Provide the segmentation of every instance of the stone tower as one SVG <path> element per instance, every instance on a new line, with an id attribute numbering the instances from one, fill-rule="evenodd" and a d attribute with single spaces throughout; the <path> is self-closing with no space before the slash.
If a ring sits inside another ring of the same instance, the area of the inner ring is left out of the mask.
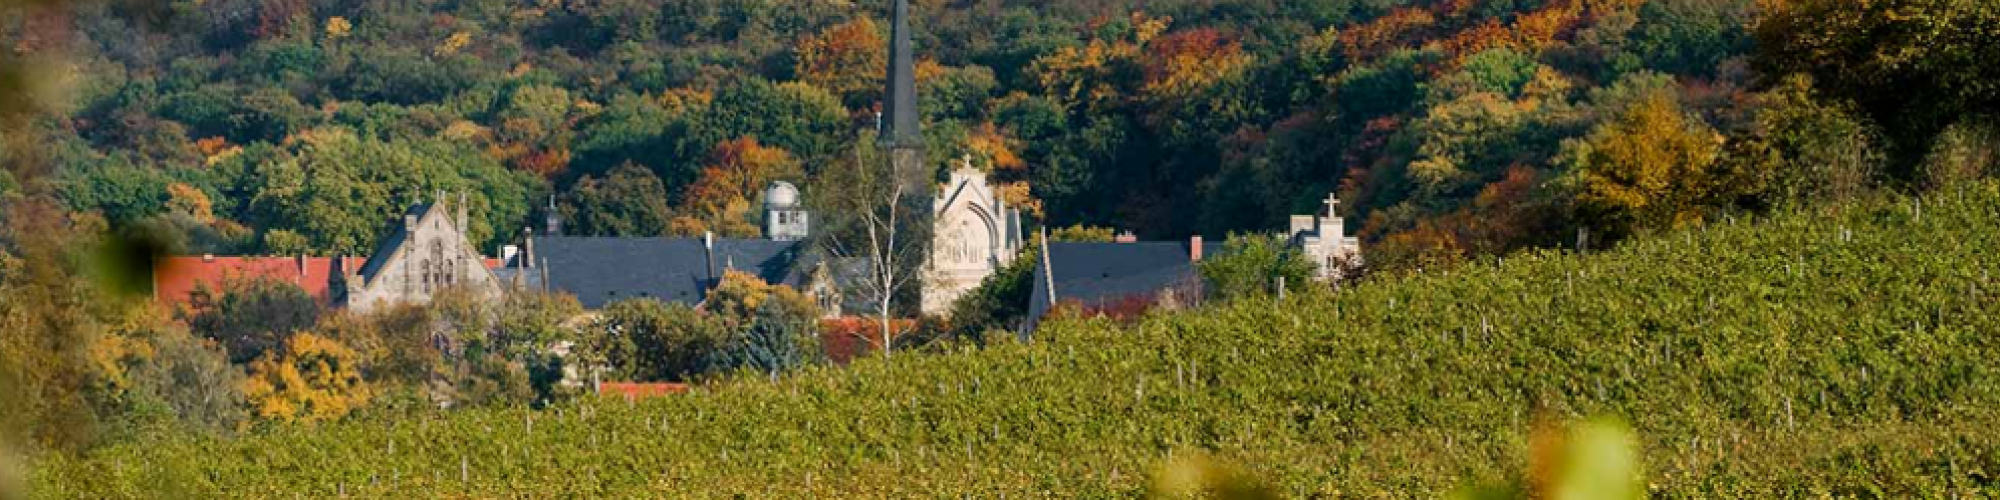
<path id="1" fill-rule="evenodd" d="M 935 173 L 925 162 L 923 152 L 923 137 L 920 129 L 909 18 L 909 0 L 893 0 L 890 48 L 886 90 L 883 103 L 884 118 L 879 137 L 880 145 L 889 152 L 894 176 L 904 187 L 906 195 L 928 200 Z"/>
<path id="2" fill-rule="evenodd" d="M 806 239 L 809 235 L 809 220 L 807 212 L 800 203 L 800 195 L 798 189 L 788 182 L 775 181 L 765 191 L 765 234 L 767 238 L 776 241 L 796 241 Z"/>

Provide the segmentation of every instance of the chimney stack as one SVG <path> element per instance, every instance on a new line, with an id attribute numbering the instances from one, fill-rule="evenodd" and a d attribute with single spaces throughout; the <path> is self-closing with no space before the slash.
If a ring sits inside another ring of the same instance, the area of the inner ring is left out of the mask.
<path id="1" fill-rule="evenodd" d="M 1203 236 L 1197 234 L 1190 237 L 1190 262 L 1200 262 L 1203 257 L 1203 252 L 1204 240 Z"/>
<path id="2" fill-rule="evenodd" d="M 524 227 L 523 231 L 524 237 L 524 246 L 523 250 L 524 254 L 523 263 L 520 267 L 527 268 L 535 267 L 535 261 L 534 240 L 531 228 Z"/>

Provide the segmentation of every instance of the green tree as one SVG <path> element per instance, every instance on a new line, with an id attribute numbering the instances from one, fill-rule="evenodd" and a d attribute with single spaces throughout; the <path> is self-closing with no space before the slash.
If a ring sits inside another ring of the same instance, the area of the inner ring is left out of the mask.
<path id="1" fill-rule="evenodd" d="M 566 233 L 590 236 L 655 236 L 665 234 L 673 217 L 673 211 L 667 206 L 667 191 L 660 179 L 650 171 L 630 163 L 611 170 L 603 179 L 588 175 L 577 182 L 561 205 Z"/>
<path id="2" fill-rule="evenodd" d="M 1279 234 L 1232 234 L 1221 250 L 1206 257 L 1197 265 L 1211 296 L 1224 300 L 1270 295 L 1275 291 L 1281 277 L 1286 290 L 1293 292 L 1303 291 L 1312 285 L 1316 266 Z"/>
<path id="3" fill-rule="evenodd" d="M 677 303 L 668 303 L 649 298 L 616 301 L 603 309 L 601 318 L 586 329 L 582 346 L 584 366 L 598 365 L 608 370 L 605 376 L 615 380 L 646 381 L 686 381 L 709 370 L 709 354 L 729 335 L 726 326 L 715 317 Z"/>
<path id="4" fill-rule="evenodd" d="M 285 229 L 310 237 L 312 253 L 360 255 L 371 250 L 384 229 L 412 205 L 432 201 L 437 192 L 469 194 L 471 226 L 463 229 L 473 244 L 488 249 L 514 237 L 512 229 L 527 217 L 528 207 L 540 187 L 538 181 L 525 174 L 513 172 L 465 145 L 430 139 L 380 140 L 360 137 L 344 129 L 320 129 L 290 145 L 284 155 L 267 159 L 253 169 L 244 189 L 257 194 L 250 202 L 250 221 L 267 229 Z"/>
<path id="5" fill-rule="evenodd" d="M 824 161 L 833 156 L 848 125 L 847 113 L 836 96 L 809 84 L 791 82 L 774 84 L 759 78 L 746 78 L 717 92 L 713 102 L 701 117 L 699 126 L 683 140 L 682 152 L 705 152 L 714 145 L 741 137 L 751 137 L 763 144 L 784 149 L 810 164 Z"/>
<path id="6" fill-rule="evenodd" d="M 225 349 L 233 363 L 248 363 L 281 346 L 292 334 L 312 328 L 320 316 L 320 308 L 311 296 L 292 283 L 268 279 L 229 279 L 224 281 L 220 291 L 199 287 L 190 296 L 191 309 L 185 319 L 196 335 L 216 341 Z"/>
<path id="7" fill-rule="evenodd" d="M 772 375 L 819 361 L 823 355 L 817 333 L 818 308 L 814 301 L 789 286 L 769 284 L 749 273 L 729 271 L 703 304 L 707 311 L 724 323 L 727 334 L 709 355 L 712 370 L 748 369 Z"/>
<path id="8" fill-rule="evenodd" d="M 1854 106 L 1841 100 L 1819 96 L 1809 76 L 1795 75 L 1783 80 L 1775 87 L 1757 96 L 1756 117 L 1750 129 L 1729 143 L 1724 160 L 1728 168 L 1769 182 L 1762 201 L 1767 205 L 1790 203 L 1807 204 L 1851 199 L 1876 181 L 1884 161 L 1879 133 L 1872 124 L 1859 117 Z"/>
<path id="9" fill-rule="evenodd" d="M 1892 173 L 1908 179 L 1939 133 L 1970 115 L 1989 114 L 2000 107 L 2000 65 L 1991 64 L 2000 54 L 2000 6 L 1976 0 L 1889 0 L 1862 2 L 1843 0 L 1788 0 L 1759 18 L 1753 29 L 1757 43 L 1753 64 L 1762 73 L 1776 78 L 1797 73 L 1808 73 L 1828 97 L 1852 101 L 1887 133 L 1894 159 Z"/>

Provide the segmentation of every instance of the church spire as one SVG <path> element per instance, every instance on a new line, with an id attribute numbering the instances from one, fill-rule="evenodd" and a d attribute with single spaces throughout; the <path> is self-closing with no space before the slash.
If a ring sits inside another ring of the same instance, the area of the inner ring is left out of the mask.
<path id="1" fill-rule="evenodd" d="M 913 149 L 921 147 L 922 138 L 918 122 L 917 98 L 909 21 L 909 0 L 893 0 L 891 33 L 886 92 L 884 98 L 884 119 L 879 140 L 886 146 L 899 149 Z"/>

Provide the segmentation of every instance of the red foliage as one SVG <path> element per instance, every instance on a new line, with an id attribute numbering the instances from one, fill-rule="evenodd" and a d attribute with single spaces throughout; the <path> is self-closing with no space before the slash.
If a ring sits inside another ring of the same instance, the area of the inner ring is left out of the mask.
<path id="1" fill-rule="evenodd" d="M 545 179 L 553 179 L 566 170 L 571 156 L 569 151 L 561 148 L 547 150 L 541 150 L 529 152 L 515 159 L 515 165 L 516 169 L 543 177 Z"/>
<path id="2" fill-rule="evenodd" d="M 1172 62 L 1186 58 L 1202 61 L 1213 61 L 1240 52 L 1240 43 L 1231 36 L 1215 28 L 1197 28 L 1174 32 L 1158 37 L 1147 44 L 1147 55 L 1144 65 L 1144 78 L 1147 83 L 1159 82 L 1174 76 L 1175 67 Z"/>
<path id="3" fill-rule="evenodd" d="M 1384 16 L 1341 33 L 1340 41 L 1349 60 L 1358 62 L 1370 60 L 1388 53 L 1395 48 L 1414 44 L 1426 38 L 1436 19 L 1430 11 L 1418 8 L 1402 7 L 1393 10 Z"/>
<path id="4" fill-rule="evenodd" d="M 852 317 L 821 319 L 820 328 L 822 348 L 829 360 L 839 364 L 843 364 L 877 349 L 882 343 L 882 335 L 881 322 L 874 318 Z M 894 332 L 908 332 L 914 329 L 917 321 L 908 319 L 891 319 L 889 327 Z"/>

